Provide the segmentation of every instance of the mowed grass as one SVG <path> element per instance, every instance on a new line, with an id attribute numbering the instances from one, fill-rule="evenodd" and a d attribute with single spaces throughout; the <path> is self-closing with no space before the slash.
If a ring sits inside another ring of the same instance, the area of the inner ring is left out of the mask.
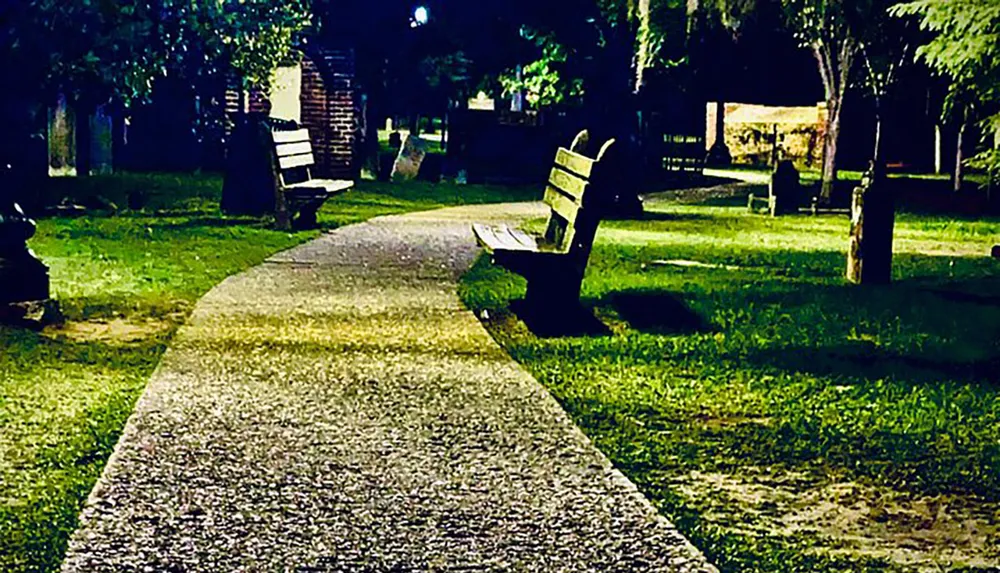
<path id="1" fill-rule="evenodd" d="M 494 337 L 547 387 L 594 441 L 724 572 L 903 571 L 997 571 L 1000 559 L 1000 262 L 987 257 L 992 244 L 1000 241 L 1000 222 L 903 215 L 897 219 L 893 286 L 853 287 L 844 282 L 848 221 L 842 216 L 772 218 L 745 213 L 745 207 L 672 205 L 652 202 L 645 220 L 603 222 L 583 283 L 582 303 L 607 329 L 586 335 L 539 338 L 509 311 L 510 301 L 524 295 L 524 281 L 480 259 L 463 280 L 461 293 L 466 304 L 483 316 Z M 689 261 L 725 266 L 711 269 L 656 262 Z"/>
<path id="2" fill-rule="evenodd" d="M 52 289 L 67 317 L 66 327 L 36 332 L 0 327 L 0 572 L 21 573 L 56 570 L 83 501 L 100 473 L 137 399 L 175 330 L 182 323 L 198 298 L 223 278 L 261 262 L 269 255 L 317 236 L 319 231 L 288 233 L 272 230 L 266 220 L 224 217 L 218 210 L 222 179 L 214 175 L 126 174 L 82 180 L 52 180 L 41 192 L 51 201 L 67 196 L 86 202 L 96 195 L 124 207 L 129 193 L 140 192 L 146 197 L 143 210 L 83 217 L 42 219 L 30 247 L 51 267 Z M 384 215 L 459 204 L 532 198 L 537 191 L 478 186 L 450 187 L 418 183 L 399 185 L 360 183 L 357 189 L 328 201 L 320 215 L 321 226 L 331 228 Z"/>

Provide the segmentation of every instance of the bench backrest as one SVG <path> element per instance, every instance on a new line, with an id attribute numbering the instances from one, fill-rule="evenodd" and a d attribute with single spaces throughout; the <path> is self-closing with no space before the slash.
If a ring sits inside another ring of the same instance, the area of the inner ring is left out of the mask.
<path id="1" fill-rule="evenodd" d="M 287 184 L 286 178 L 292 178 L 301 179 L 301 173 L 304 169 L 304 179 L 311 179 L 311 168 L 315 163 L 309 132 L 306 128 L 292 131 L 272 131 L 275 146 L 275 150 L 278 164 L 278 174 L 282 185 Z"/>
<path id="2" fill-rule="evenodd" d="M 583 155 L 589 139 L 587 131 L 583 131 L 575 138 L 571 148 L 558 149 L 545 191 L 544 201 L 551 209 L 550 217 L 544 236 L 545 242 L 560 252 L 575 256 L 585 265 L 591 249 L 602 212 L 611 198 L 612 168 L 609 156 L 614 140 L 606 141 L 594 160 Z"/>

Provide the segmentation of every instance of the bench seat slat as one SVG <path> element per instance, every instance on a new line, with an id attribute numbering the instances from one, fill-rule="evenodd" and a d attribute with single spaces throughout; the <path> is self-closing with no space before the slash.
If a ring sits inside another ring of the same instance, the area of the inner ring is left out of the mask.
<path id="1" fill-rule="evenodd" d="M 307 167 L 315 164 L 315 160 L 312 153 L 308 153 L 308 154 L 294 155 L 277 158 L 281 169 L 291 169 L 297 167 Z"/>
<path id="2" fill-rule="evenodd" d="M 305 129 L 298 129 L 300 130 L 288 131 L 273 131 L 272 134 L 275 144 L 310 142 L 309 130 Z"/>
<path id="3" fill-rule="evenodd" d="M 549 184 L 554 187 L 573 200 L 578 203 L 582 201 L 583 196 L 588 186 L 588 181 L 558 167 L 553 167 L 550 173 Z"/>
<path id="4" fill-rule="evenodd" d="M 311 180 L 290 184 L 283 187 L 287 190 L 297 190 L 320 189 L 330 194 L 337 193 L 348 190 L 354 186 L 354 182 L 349 180 L 310 179 Z"/>
<path id="5" fill-rule="evenodd" d="M 540 249 L 535 238 L 520 231 L 513 230 L 506 226 L 494 227 L 477 223 L 473 225 L 473 230 L 479 243 L 492 253 L 500 251 L 536 252 Z"/>
<path id="6" fill-rule="evenodd" d="M 278 157 L 282 157 L 306 154 L 312 153 L 312 147 L 309 141 L 303 142 L 288 143 L 276 144 L 276 153 Z"/>
<path id="7" fill-rule="evenodd" d="M 492 253 L 499 250 L 504 250 L 509 247 L 508 243 L 504 241 L 503 234 L 495 227 L 479 224 L 473 224 L 474 233 L 479 243 Z"/>
<path id="8" fill-rule="evenodd" d="M 574 221 L 580 209 L 579 205 L 571 199 L 567 197 L 558 189 L 549 185 L 545 190 L 544 201 L 554 212 L 567 221 Z"/>
<path id="9" fill-rule="evenodd" d="M 595 161 L 589 158 L 564 148 L 559 148 L 557 152 L 555 163 L 569 171 L 583 178 L 590 178 Z"/>
<path id="10" fill-rule="evenodd" d="M 522 245 L 533 251 L 537 251 L 542 249 L 542 245 L 539 244 L 539 240 L 537 238 L 530 235 L 519 229 L 507 227 L 503 227 L 510 235 L 513 239 Z"/>

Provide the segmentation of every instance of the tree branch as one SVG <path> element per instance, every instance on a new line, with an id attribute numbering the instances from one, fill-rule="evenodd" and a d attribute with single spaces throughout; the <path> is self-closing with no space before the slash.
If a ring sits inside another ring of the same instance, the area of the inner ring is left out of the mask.
<path id="1" fill-rule="evenodd" d="M 833 72 L 831 68 L 831 64 L 828 51 L 822 42 L 813 42 L 812 46 L 815 58 L 816 57 L 827 100 L 828 102 L 834 93 L 832 88 Z"/>

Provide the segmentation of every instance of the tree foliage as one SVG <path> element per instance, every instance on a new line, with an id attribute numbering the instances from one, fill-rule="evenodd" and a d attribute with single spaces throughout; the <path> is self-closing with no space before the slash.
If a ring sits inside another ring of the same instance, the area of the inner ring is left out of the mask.
<path id="1" fill-rule="evenodd" d="M 878 35 L 878 28 L 886 13 L 887 5 L 881 0 L 709 0 L 708 7 L 714 10 L 728 27 L 735 30 L 765 2 L 776 4 L 783 12 L 786 27 L 804 49 L 808 49 L 814 56 L 823 85 L 827 107 L 827 115 L 824 133 L 824 156 L 822 180 L 824 197 L 830 198 L 837 172 L 837 146 L 840 130 L 840 121 L 845 93 L 850 83 L 852 71 L 864 46 L 868 45 L 874 48 L 876 44 L 870 40 Z"/>
<path id="2" fill-rule="evenodd" d="M 2 17 L 6 24 L 0 54 L 0 65 L 17 70 L 31 78 L 44 97 L 60 91 L 98 99 L 114 96 L 127 100 L 147 95 L 156 77 L 170 73 L 204 74 L 232 68 L 249 84 L 267 84 L 274 67 L 291 55 L 296 35 L 309 24 L 308 0 L 83 0 L 68 2 L 61 0 L 27 0 L 8 4 Z"/>
<path id="3" fill-rule="evenodd" d="M 535 44 L 540 52 L 539 58 L 518 69 L 510 68 L 500 75 L 499 79 L 506 95 L 523 92 L 526 100 L 531 107 L 538 109 L 557 105 L 578 103 L 583 94 L 583 82 L 581 78 L 572 76 L 566 71 L 567 49 L 555 39 L 552 33 L 547 34 L 525 27 L 522 31 L 522 36 Z"/>
<path id="4" fill-rule="evenodd" d="M 933 38 L 917 49 L 916 55 L 933 69 L 950 77 L 953 83 L 949 101 L 953 103 L 957 101 L 975 102 L 983 107 L 995 109 L 1000 101 L 1000 3 L 993 0 L 916 0 L 892 7 L 892 13 L 900 17 L 913 16 L 918 18 L 921 28 L 933 34 Z M 1000 172 L 1000 152 L 994 147 L 982 152 L 968 162 L 972 166 L 987 169 L 996 177 Z M 983 126 L 986 137 L 991 137 L 1000 130 L 1000 113 L 995 113 L 984 119 Z"/>

